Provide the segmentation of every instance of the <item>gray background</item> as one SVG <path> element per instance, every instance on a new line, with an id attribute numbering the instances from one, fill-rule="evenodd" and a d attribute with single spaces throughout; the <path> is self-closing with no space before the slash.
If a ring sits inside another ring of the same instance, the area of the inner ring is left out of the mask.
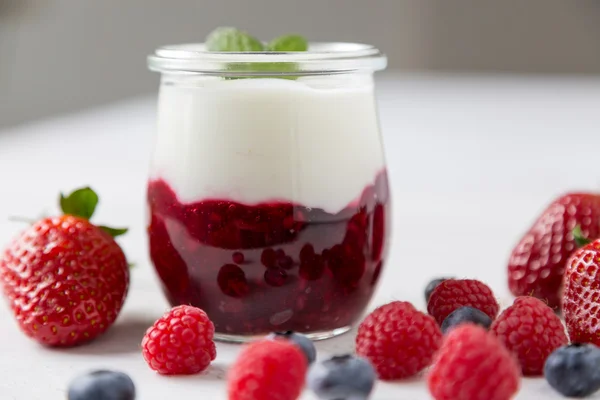
<path id="1" fill-rule="evenodd" d="M 0 126 L 9 126 L 57 114 L 65 113 L 155 91 L 158 77 L 145 69 L 145 58 L 157 45 L 180 42 L 201 41 L 210 30 L 219 25 L 230 25 L 245 29 L 264 39 L 288 32 L 300 32 L 315 40 L 356 41 L 369 42 L 383 49 L 390 58 L 390 70 L 420 72 L 574 74 L 600 74 L 600 1 L 590 0 L 232 0 L 0 0 Z"/>

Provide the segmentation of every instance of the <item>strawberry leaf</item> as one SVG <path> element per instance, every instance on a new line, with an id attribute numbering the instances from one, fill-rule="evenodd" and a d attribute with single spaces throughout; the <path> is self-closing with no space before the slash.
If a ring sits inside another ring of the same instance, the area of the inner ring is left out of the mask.
<path id="1" fill-rule="evenodd" d="M 87 219 L 91 218 L 95 210 L 99 200 L 97 195 L 89 186 L 84 188 L 78 189 L 67 196 L 64 196 L 61 192 L 60 199 L 60 205 L 63 213 L 80 217 Z"/>
<path id="2" fill-rule="evenodd" d="M 573 230 L 572 232 L 574 237 L 574 240 L 578 248 L 580 248 L 592 242 L 593 241 L 589 239 L 584 236 L 580 226 L 578 224 Z"/>
<path id="3" fill-rule="evenodd" d="M 97 226 L 101 229 L 107 233 L 114 238 L 121 235 L 125 234 L 128 230 L 128 228 L 115 228 L 104 226 Z"/>

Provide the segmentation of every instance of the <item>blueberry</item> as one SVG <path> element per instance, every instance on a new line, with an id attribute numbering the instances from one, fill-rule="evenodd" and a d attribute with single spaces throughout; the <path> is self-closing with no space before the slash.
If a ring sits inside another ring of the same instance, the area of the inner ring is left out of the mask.
<path id="1" fill-rule="evenodd" d="M 349 355 L 343 355 L 341 356 L 336 356 L 330 359 L 316 364 L 311 367 L 308 373 L 307 380 L 307 385 L 316 395 L 320 400 L 336 400 L 340 399 L 351 400 L 366 400 L 371 392 L 375 383 L 376 375 L 375 370 L 368 361 L 362 358 Z"/>
<path id="2" fill-rule="evenodd" d="M 454 279 L 449 277 L 448 277 L 445 277 L 441 278 L 437 278 L 430 281 L 426 287 L 425 292 L 425 298 L 426 302 L 429 302 L 430 297 L 432 293 L 438 285 L 446 280 L 450 279 Z"/>
<path id="3" fill-rule="evenodd" d="M 98 370 L 76 377 L 69 386 L 68 393 L 68 400 L 131 400 L 135 399 L 135 387 L 133 382 L 129 376 L 124 373 L 116 371 Z"/>
<path id="4" fill-rule="evenodd" d="M 445 334 L 452 328 L 464 323 L 473 323 L 488 329 L 492 323 L 492 319 L 487 314 L 476 308 L 465 306 L 457 309 L 447 316 L 444 320 L 441 326 L 441 331 Z"/>
<path id="5" fill-rule="evenodd" d="M 276 332 L 269 335 L 268 338 L 273 339 L 283 339 L 291 341 L 299 347 L 305 355 L 309 364 L 312 364 L 316 359 L 316 349 L 312 341 L 307 337 L 301 334 L 295 332 L 289 331 L 284 332 Z"/>
<path id="6" fill-rule="evenodd" d="M 544 375 L 549 384 L 557 391 L 567 397 L 586 397 L 600 390 L 600 348 L 590 344 L 571 344 L 560 348 L 556 350 L 547 358 L 544 368 Z"/>

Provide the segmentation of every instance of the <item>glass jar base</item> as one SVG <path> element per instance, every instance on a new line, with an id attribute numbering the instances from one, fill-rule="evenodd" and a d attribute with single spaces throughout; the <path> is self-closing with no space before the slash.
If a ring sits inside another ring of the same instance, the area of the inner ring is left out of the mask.
<path id="1" fill-rule="evenodd" d="M 251 342 L 264 337 L 266 335 L 235 335 L 215 332 L 214 339 L 216 341 L 228 343 L 246 343 Z M 351 330 L 351 326 L 346 326 L 332 330 L 308 333 L 303 334 L 313 341 L 319 341 L 328 339 L 336 337 L 346 333 Z"/>

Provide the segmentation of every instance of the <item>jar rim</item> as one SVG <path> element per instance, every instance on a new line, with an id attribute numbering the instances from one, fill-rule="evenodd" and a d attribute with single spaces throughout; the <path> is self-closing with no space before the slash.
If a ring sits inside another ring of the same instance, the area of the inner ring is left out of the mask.
<path id="1" fill-rule="evenodd" d="M 163 46 L 156 49 L 154 54 L 148 56 L 148 66 L 150 70 L 158 72 L 251 75 L 298 75 L 344 73 L 360 71 L 368 71 L 372 72 L 383 70 L 387 65 L 387 57 L 376 48 L 367 44 L 343 42 L 310 42 L 308 51 L 298 52 L 273 52 L 269 51 L 251 52 L 215 52 L 207 51 L 204 43 L 189 43 Z M 267 64 L 276 63 L 275 67 L 271 66 L 266 72 L 252 67 Z M 294 68 L 290 69 L 291 64 Z"/>

